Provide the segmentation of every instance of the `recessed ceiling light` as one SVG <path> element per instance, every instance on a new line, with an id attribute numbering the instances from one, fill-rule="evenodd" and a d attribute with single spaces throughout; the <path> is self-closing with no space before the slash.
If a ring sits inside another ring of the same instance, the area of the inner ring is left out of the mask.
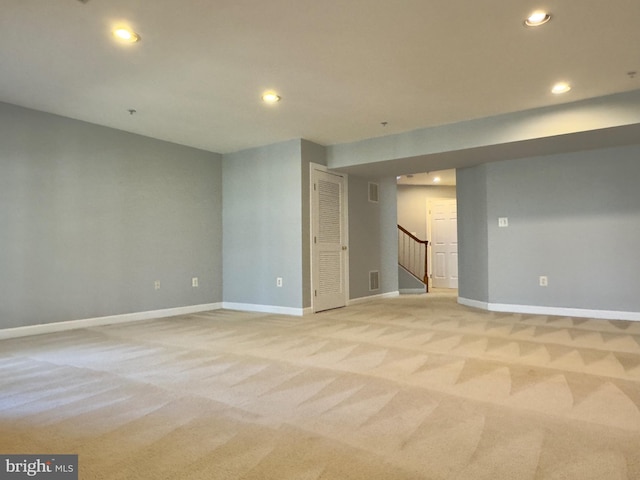
<path id="1" fill-rule="evenodd" d="M 262 100 L 266 103 L 270 104 L 274 104 L 280 101 L 281 97 L 276 93 L 272 91 L 268 91 L 270 92 L 265 92 L 262 96 Z"/>
<path id="2" fill-rule="evenodd" d="M 571 85 L 566 82 L 558 82 L 552 87 L 551 92 L 556 95 L 565 93 L 571 90 Z"/>
<path id="3" fill-rule="evenodd" d="M 551 15 L 547 12 L 543 11 L 534 11 L 524 22 L 525 26 L 533 27 L 542 25 L 546 23 L 551 19 Z"/>
<path id="4" fill-rule="evenodd" d="M 113 35 L 119 40 L 126 43 L 134 43 L 139 42 L 141 38 L 138 34 L 127 28 L 121 27 L 113 30 Z"/>

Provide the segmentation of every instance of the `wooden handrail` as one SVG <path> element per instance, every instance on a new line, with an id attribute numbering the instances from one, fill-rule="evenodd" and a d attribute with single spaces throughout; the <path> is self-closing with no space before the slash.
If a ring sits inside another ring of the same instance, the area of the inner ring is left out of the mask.
<path id="1" fill-rule="evenodd" d="M 406 270 L 424 283 L 426 288 L 426 292 L 429 292 L 428 285 L 428 249 L 429 241 L 420 239 L 400 225 L 398 223 L 397 228 L 416 245 L 424 245 L 424 269 L 421 273 L 419 270 L 421 269 L 411 265 L 404 265 L 400 260 L 400 251 L 399 254 L 399 262 Z M 421 249 L 423 247 L 418 247 Z M 422 278 L 419 276 L 422 275 Z"/>
<path id="2" fill-rule="evenodd" d="M 397 226 L 399 230 L 406 234 L 415 241 L 422 244 L 428 245 L 429 242 L 426 240 L 422 240 L 417 237 L 413 234 L 400 225 L 398 224 Z"/>

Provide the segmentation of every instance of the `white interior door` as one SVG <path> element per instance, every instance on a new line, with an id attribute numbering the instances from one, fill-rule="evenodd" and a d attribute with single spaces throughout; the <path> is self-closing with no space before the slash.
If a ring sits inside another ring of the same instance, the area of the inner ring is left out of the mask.
<path id="1" fill-rule="evenodd" d="M 345 306 L 348 294 L 347 277 L 348 254 L 347 249 L 346 190 L 346 176 L 326 171 L 313 167 L 311 188 L 312 196 L 312 300 L 314 312 L 326 310 Z"/>
<path id="2" fill-rule="evenodd" d="M 431 233 L 431 260 L 432 286 L 438 288 L 458 288 L 458 253 L 457 230 L 457 203 L 455 199 L 436 199 L 429 202 Z"/>

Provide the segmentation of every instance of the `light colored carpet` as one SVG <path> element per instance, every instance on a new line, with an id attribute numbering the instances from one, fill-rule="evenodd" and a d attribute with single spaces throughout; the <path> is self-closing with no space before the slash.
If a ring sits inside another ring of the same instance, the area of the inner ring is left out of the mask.
<path id="1" fill-rule="evenodd" d="M 483 312 L 457 305 L 453 296 L 439 293 L 380 300 L 300 318 L 226 311 L 215 312 L 0 341 L 0 453 L 79 453 L 81 479 L 303 479 L 495 479 L 639 479 L 640 471 L 640 323 Z"/>

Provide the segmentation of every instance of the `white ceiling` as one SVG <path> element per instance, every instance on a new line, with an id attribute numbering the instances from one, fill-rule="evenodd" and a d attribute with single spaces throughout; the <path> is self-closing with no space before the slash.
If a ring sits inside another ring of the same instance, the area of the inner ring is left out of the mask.
<path id="1" fill-rule="evenodd" d="M 639 89 L 640 75 L 632 79 L 626 72 L 640 70 L 640 0 L 531 1 L 527 0 L 396 0 L 105 0 L 0 0 L 0 101 L 15 104 L 221 153 L 298 138 L 330 145 L 471 119 Z M 110 32 L 116 24 L 129 24 L 143 39 L 136 45 L 117 45 Z M 539 6 L 551 9 L 553 21 L 534 30 L 523 27 L 523 18 Z M 265 89 L 277 89 L 283 100 L 273 107 L 262 104 L 259 97 Z M 558 80 L 571 81 L 574 90 L 563 96 L 553 96 L 548 90 Z"/>

